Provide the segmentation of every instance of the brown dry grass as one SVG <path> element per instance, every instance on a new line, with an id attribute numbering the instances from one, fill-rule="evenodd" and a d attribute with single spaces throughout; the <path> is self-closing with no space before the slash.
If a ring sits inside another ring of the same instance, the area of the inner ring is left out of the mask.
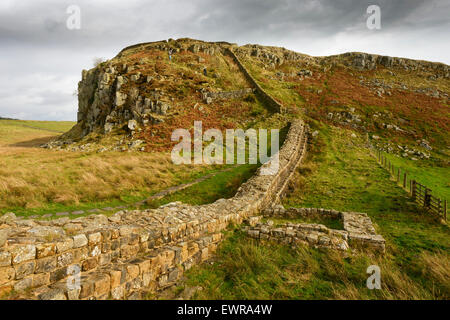
<path id="1" fill-rule="evenodd" d="M 139 153 L 129 152 L 81 153 L 40 149 L 38 145 L 54 137 L 55 133 L 43 130 L 39 130 L 11 124 L 0 123 L 0 204 L 0 212 L 13 207 L 38 208 L 51 203 L 57 203 L 67 205 L 76 205 L 80 203 L 106 201 L 114 199 L 120 199 L 124 195 L 137 196 L 151 193 L 184 181 L 205 170 L 203 166 L 177 166 L 172 163 L 169 153 Z"/>

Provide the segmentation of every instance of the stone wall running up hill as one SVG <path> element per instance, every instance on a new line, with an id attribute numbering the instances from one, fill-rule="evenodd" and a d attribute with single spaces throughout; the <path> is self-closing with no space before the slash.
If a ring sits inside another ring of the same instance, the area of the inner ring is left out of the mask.
<path id="1" fill-rule="evenodd" d="M 285 112 L 284 107 L 263 90 L 261 87 L 251 75 L 235 54 L 231 48 L 227 48 L 227 52 L 234 60 L 250 83 L 255 87 L 256 91 L 265 103 L 269 106 L 276 112 L 282 113 Z"/>
<path id="2" fill-rule="evenodd" d="M 262 175 L 261 171 L 272 163 L 264 164 L 254 176 L 241 186 L 233 198 L 219 200 L 211 204 L 196 206 L 174 203 L 152 210 L 120 211 L 109 217 L 102 215 L 93 215 L 76 219 L 62 218 L 50 221 L 17 219 L 13 214 L 0 217 L 0 293 L 31 289 L 29 298 L 38 299 L 125 299 L 139 298 L 143 292 L 153 291 L 164 288 L 179 280 L 183 272 L 195 264 L 207 260 L 214 251 L 222 237 L 222 231 L 231 223 L 240 223 L 276 202 L 287 181 L 305 154 L 307 128 L 300 119 L 292 123 L 285 141 L 279 153 L 279 171 L 273 175 Z"/>

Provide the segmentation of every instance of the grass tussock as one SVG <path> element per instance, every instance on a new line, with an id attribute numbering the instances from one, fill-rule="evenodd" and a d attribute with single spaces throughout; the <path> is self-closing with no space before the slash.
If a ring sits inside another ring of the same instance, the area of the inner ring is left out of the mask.
<path id="1" fill-rule="evenodd" d="M 448 253 L 421 260 L 424 266 L 432 267 L 435 272 L 423 272 L 422 278 L 423 282 L 410 277 L 389 259 L 358 253 L 348 255 L 341 252 L 303 247 L 296 249 L 272 243 L 259 243 L 249 239 L 239 231 L 228 233 L 228 238 L 220 247 L 215 260 L 211 263 L 200 268 L 194 268 L 187 272 L 187 286 L 203 286 L 203 290 L 198 292 L 194 298 L 201 299 L 265 299 L 345 299 L 448 299 L 450 294 L 448 286 L 448 273 L 444 268 L 448 267 Z M 381 270 L 381 290 L 368 290 L 366 283 L 368 277 L 367 268 L 371 265 L 379 265 Z"/>

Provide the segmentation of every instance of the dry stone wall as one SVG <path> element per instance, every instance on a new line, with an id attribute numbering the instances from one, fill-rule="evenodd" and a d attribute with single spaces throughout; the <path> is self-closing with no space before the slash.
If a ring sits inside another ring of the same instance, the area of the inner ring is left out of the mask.
<path id="1" fill-rule="evenodd" d="M 285 112 L 283 105 L 278 102 L 262 89 L 262 88 L 251 75 L 235 54 L 231 48 L 227 48 L 226 51 L 234 60 L 236 62 L 240 69 L 251 84 L 251 85 L 255 87 L 257 93 L 268 106 L 269 106 L 276 112 L 282 113 Z"/>
<path id="2" fill-rule="evenodd" d="M 305 153 L 307 128 L 300 119 L 291 124 L 287 137 L 279 153 L 279 171 L 273 175 L 262 175 L 261 170 L 272 163 L 265 163 L 254 176 L 241 186 L 233 198 L 219 200 L 209 205 L 193 206 L 180 203 L 174 203 L 152 210 L 120 211 L 108 217 L 104 215 L 92 215 L 71 220 L 67 217 L 49 221 L 17 219 L 12 213 L 0 217 L 0 293 L 30 289 L 28 299 L 128 299 L 141 298 L 143 293 L 164 288 L 179 280 L 183 272 L 195 264 L 207 260 L 214 251 L 222 237 L 222 231 L 231 223 L 239 224 L 249 217 L 256 215 L 276 201 L 279 193 Z"/>
<path id="3" fill-rule="evenodd" d="M 245 88 L 247 89 L 243 89 L 234 91 L 228 91 L 208 92 L 204 92 L 202 93 L 202 97 L 205 102 L 210 103 L 214 100 L 231 99 L 235 99 L 244 97 L 255 92 L 253 88 Z"/>

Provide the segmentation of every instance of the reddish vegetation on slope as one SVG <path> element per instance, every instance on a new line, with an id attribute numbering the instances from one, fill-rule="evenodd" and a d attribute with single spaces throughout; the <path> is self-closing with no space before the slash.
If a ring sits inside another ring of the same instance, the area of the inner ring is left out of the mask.
<path id="1" fill-rule="evenodd" d="M 385 95 L 381 97 L 367 87 L 361 84 L 356 75 L 351 75 L 349 71 L 343 68 L 335 68 L 332 73 L 327 73 L 325 79 L 317 76 L 300 81 L 294 81 L 299 84 L 296 88 L 297 92 L 305 98 L 309 114 L 315 118 L 326 121 L 326 115 L 335 107 L 345 105 L 354 107 L 365 113 L 367 117 L 371 118 L 371 113 L 384 110 L 390 112 L 395 116 L 406 120 L 407 124 L 403 124 L 404 128 L 414 131 L 417 139 L 427 136 L 433 141 L 433 134 L 442 135 L 450 131 L 450 123 L 449 110 L 442 100 L 421 93 L 417 93 L 409 90 L 391 89 L 391 96 Z M 374 71 L 366 71 L 358 74 L 370 79 L 374 77 Z M 371 121 L 366 128 L 371 129 L 376 129 Z M 323 91 L 318 94 L 317 89 L 321 89 Z"/>

